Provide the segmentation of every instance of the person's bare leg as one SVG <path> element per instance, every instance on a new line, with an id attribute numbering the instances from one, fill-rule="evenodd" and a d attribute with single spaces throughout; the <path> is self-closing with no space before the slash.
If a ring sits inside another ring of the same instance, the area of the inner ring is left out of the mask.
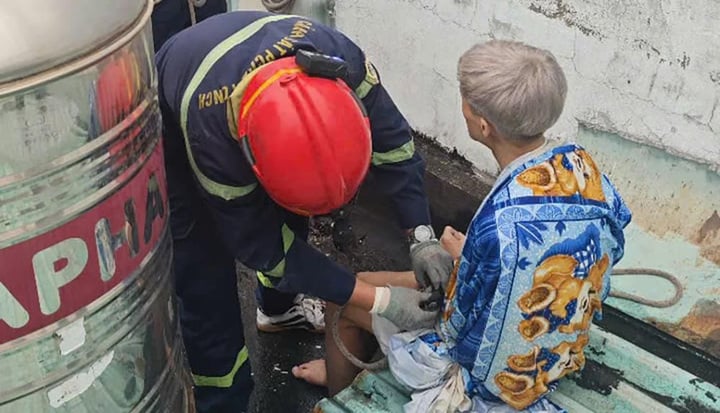
<path id="1" fill-rule="evenodd" d="M 313 360 L 298 366 L 293 367 L 292 372 L 295 377 L 316 385 L 327 386 L 330 396 L 336 394 L 352 382 L 359 371 L 354 365 L 347 360 L 337 347 L 333 338 L 331 330 L 327 328 L 325 340 L 326 348 L 326 358 Z M 369 359 L 375 351 L 376 345 L 369 330 L 371 329 L 371 315 L 367 312 L 355 307 L 344 307 L 342 316 L 338 321 L 338 332 L 347 350 L 361 360 Z M 336 305 L 327 302 L 325 311 L 326 325 L 331 326 L 334 315 L 340 308 Z"/>
<path id="2" fill-rule="evenodd" d="M 292 371 L 295 377 L 303 379 L 313 384 L 327 386 L 329 394 L 333 396 L 352 383 L 360 370 L 347 360 L 337 347 L 329 329 L 326 333 L 326 360 L 314 360 L 299 366 L 294 367 Z M 372 334 L 372 318 L 368 312 L 356 307 L 346 306 L 338 323 L 338 332 L 347 350 L 361 360 L 368 360 L 377 349 L 377 345 Z M 418 288 L 413 272 L 394 272 L 382 271 L 380 272 L 367 272 L 358 274 L 358 278 L 377 286 L 391 285 L 412 288 Z M 328 302 L 325 315 L 326 326 L 331 326 L 333 318 L 339 307 Z"/>
<path id="3" fill-rule="evenodd" d="M 416 289 L 419 287 L 412 271 L 394 272 L 396 271 L 375 271 L 373 272 L 362 272 L 358 273 L 357 277 L 362 280 L 374 286 L 386 286 L 388 285 Z"/>

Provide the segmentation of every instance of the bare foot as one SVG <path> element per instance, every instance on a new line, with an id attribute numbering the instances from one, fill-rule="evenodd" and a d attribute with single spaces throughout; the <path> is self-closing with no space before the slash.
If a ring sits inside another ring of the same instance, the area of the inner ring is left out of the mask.
<path id="1" fill-rule="evenodd" d="M 292 368 L 292 373 L 296 378 L 304 380 L 311 384 L 321 386 L 327 386 L 327 380 L 326 363 L 324 359 L 316 359 Z"/>

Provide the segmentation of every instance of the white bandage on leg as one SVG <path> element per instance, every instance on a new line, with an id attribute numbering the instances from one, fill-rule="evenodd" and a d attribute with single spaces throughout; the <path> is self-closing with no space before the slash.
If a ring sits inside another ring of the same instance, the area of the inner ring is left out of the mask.
<path id="1" fill-rule="evenodd" d="M 375 297 L 373 305 L 370 311 L 371 314 L 377 314 L 385 310 L 389 304 L 390 300 L 390 289 L 387 287 L 375 287 Z"/>

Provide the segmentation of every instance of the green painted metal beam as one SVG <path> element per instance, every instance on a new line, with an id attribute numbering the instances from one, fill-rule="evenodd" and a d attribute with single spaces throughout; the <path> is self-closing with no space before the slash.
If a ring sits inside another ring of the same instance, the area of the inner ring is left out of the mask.
<path id="1" fill-rule="evenodd" d="M 594 325 L 591 334 L 591 340 L 586 353 L 588 360 L 585 370 L 579 375 L 564 380 L 555 393 L 551 394 L 550 399 L 573 413 L 659 413 L 668 412 L 711 413 L 720 412 L 720 387 L 704 381 L 668 362 Z M 376 373 L 362 372 L 353 384 L 334 397 L 320 401 L 316 407 L 316 412 L 333 413 L 402 413 L 404 404 L 409 401 L 409 392 L 394 380 L 388 370 Z"/>

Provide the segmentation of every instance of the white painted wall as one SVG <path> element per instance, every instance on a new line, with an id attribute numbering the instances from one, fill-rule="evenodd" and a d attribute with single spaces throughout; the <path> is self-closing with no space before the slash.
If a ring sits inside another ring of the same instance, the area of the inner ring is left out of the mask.
<path id="1" fill-rule="evenodd" d="M 262 4 L 261 0 L 229 0 L 228 5 L 229 3 L 229 10 L 265 10 Z"/>
<path id="2" fill-rule="evenodd" d="M 720 2 L 714 0 L 336 0 L 337 27 L 353 38 L 365 49 L 380 71 L 381 77 L 395 100 L 415 128 L 437 138 L 445 145 L 456 148 L 484 172 L 496 172 L 496 166 L 488 152 L 468 139 L 461 113 L 455 72 L 458 57 L 474 43 L 492 38 L 513 39 L 551 50 L 564 68 L 570 89 L 563 117 L 549 134 L 574 138 L 579 125 L 618 134 L 627 139 L 661 148 L 671 153 L 720 168 Z"/>
<path id="3" fill-rule="evenodd" d="M 577 141 L 590 150 L 603 171 L 610 176 L 633 211 L 633 222 L 626 231 L 626 251 L 621 267 L 661 269 L 677 275 L 685 289 L 681 302 L 669 309 L 654 309 L 614 299 L 609 302 L 637 318 L 659 322 L 663 329 L 683 340 L 688 337 L 710 337 L 707 323 L 695 322 L 694 314 L 701 314 L 703 299 L 720 303 L 720 228 L 717 223 L 720 207 L 720 164 L 720 0 L 336 0 L 336 26 L 358 42 L 378 68 L 382 80 L 412 126 L 465 155 L 482 172 L 497 174 L 496 162 L 485 148 L 469 139 L 461 112 L 456 73 L 457 58 L 474 43 L 494 38 L 519 40 L 554 52 L 568 77 L 569 92 L 563 116 L 548 134 Z M 625 277 L 613 280 L 613 288 L 653 299 L 664 299 L 673 295 L 668 284 L 643 277 Z"/>

